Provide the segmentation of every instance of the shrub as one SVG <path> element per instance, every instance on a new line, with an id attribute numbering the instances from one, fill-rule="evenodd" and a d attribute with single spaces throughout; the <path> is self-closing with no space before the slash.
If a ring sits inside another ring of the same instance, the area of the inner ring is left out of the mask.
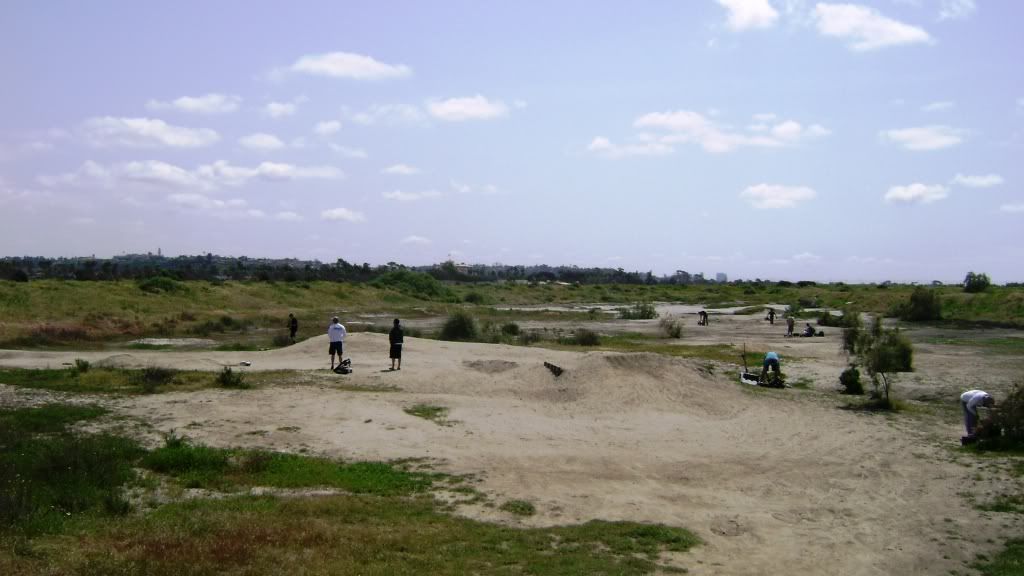
<path id="1" fill-rule="evenodd" d="M 486 299 L 483 294 L 474 291 L 468 293 L 463 297 L 463 301 L 467 303 L 476 304 L 481 304 L 485 303 Z"/>
<path id="2" fill-rule="evenodd" d="M 862 395 L 864 392 L 863 386 L 860 380 L 860 372 L 856 367 L 852 365 L 842 372 L 839 378 L 841 386 L 844 388 L 843 393 L 853 395 Z"/>
<path id="3" fill-rule="evenodd" d="M 913 321 L 932 321 L 941 319 L 941 302 L 938 293 L 933 290 L 919 286 L 915 288 L 910 297 L 909 302 L 898 307 L 897 314 L 902 320 Z"/>
<path id="4" fill-rule="evenodd" d="M 979 439 L 978 445 L 979 449 L 1004 450 L 1018 450 L 1024 447 L 1024 383 L 1015 384 L 1005 398 L 997 399 L 997 403 L 991 412 L 991 416 L 981 423 L 977 435 Z"/>
<path id="5" fill-rule="evenodd" d="M 589 329 L 581 328 L 576 330 L 574 337 L 574 343 L 581 346 L 595 346 L 600 344 L 600 339 L 599 334 Z"/>
<path id="6" fill-rule="evenodd" d="M 983 273 L 979 273 L 977 274 L 972 271 L 967 274 L 963 284 L 965 292 L 972 293 L 982 292 L 990 286 L 991 282 L 987 274 Z"/>
<path id="7" fill-rule="evenodd" d="M 870 331 L 860 331 L 856 343 L 856 348 L 860 363 L 872 378 L 872 382 L 875 387 L 875 396 L 881 399 L 879 407 L 889 408 L 893 406 L 890 400 L 891 383 L 889 373 L 913 371 L 913 347 L 909 340 L 897 329 L 883 329 L 881 317 L 876 316 Z M 882 393 L 878 393 L 879 379 L 882 385 Z"/>
<path id="8" fill-rule="evenodd" d="M 519 334 L 518 339 L 518 343 L 524 346 L 528 346 L 541 340 L 541 336 L 538 332 L 534 331 L 524 331 Z"/>
<path id="9" fill-rule="evenodd" d="M 285 347 L 291 345 L 292 343 L 290 336 L 283 334 L 276 334 L 272 339 L 272 346 L 280 348 L 281 347 Z"/>
<path id="10" fill-rule="evenodd" d="M 77 357 L 74 361 L 74 366 L 75 370 L 79 373 L 84 373 L 88 372 L 91 366 L 90 362 L 86 360 Z"/>
<path id="11" fill-rule="evenodd" d="M 518 324 L 514 322 L 509 322 L 501 325 L 501 333 L 506 336 L 518 336 L 521 332 L 520 328 Z"/>
<path id="12" fill-rule="evenodd" d="M 479 338 L 479 334 L 476 322 L 468 313 L 461 311 L 457 311 L 449 316 L 443 325 L 438 339 L 449 341 L 473 341 Z"/>
<path id="13" fill-rule="evenodd" d="M 655 319 L 658 315 L 653 304 L 648 302 L 637 302 L 627 308 L 619 308 L 618 311 L 621 319 Z"/>
<path id="14" fill-rule="evenodd" d="M 422 273 L 405 270 L 394 270 L 383 274 L 371 283 L 378 287 L 392 289 L 412 297 L 427 300 L 439 300 L 453 302 L 458 300 L 457 296 L 448 288 L 432 276 Z"/>
<path id="15" fill-rule="evenodd" d="M 244 381 L 244 374 L 233 372 L 232 367 L 225 366 L 221 372 L 218 375 L 216 380 L 219 385 L 226 388 L 248 388 L 247 384 Z"/>
<path id="16" fill-rule="evenodd" d="M 140 290 L 149 293 L 169 293 L 188 290 L 185 285 L 171 278 L 164 276 L 155 276 L 138 281 L 137 285 Z"/>
<path id="17" fill-rule="evenodd" d="M 154 393 L 159 386 L 171 383 L 177 374 L 176 370 L 160 367 L 151 366 L 145 368 L 138 373 L 136 377 L 137 382 L 145 393 Z"/>
<path id="18" fill-rule="evenodd" d="M 669 318 L 663 318 L 658 324 L 666 337 L 680 339 L 682 335 L 682 325 L 678 320 Z"/>

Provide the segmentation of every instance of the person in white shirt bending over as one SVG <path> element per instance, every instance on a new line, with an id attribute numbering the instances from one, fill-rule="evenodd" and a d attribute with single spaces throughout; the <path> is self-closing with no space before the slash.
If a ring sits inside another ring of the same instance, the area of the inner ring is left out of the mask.
<path id="1" fill-rule="evenodd" d="M 345 328 L 340 322 L 338 317 L 334 317 L 331 324 L 328 328 L 327 332 L 330 340 L 329 348 L 329 352 L 331 360 L 331 369 L 334 370 L 334 363 L 335 353 L 337 353 L 338 359 L 338 364 L 341 365 L 342 359 L 343 343 L 347 332 Z"/>
<path id="2" fill-rule="evenodd" d="M 979 390 L 970 390 L 960 395 L 960 402 L 964 415 L 966 432 L 968 437 L 973 437 L 975 433 L 978 422 L 978 406 L 991 407 L 995 405 L 995 401 L 993 397 L 986 392 Z"/>

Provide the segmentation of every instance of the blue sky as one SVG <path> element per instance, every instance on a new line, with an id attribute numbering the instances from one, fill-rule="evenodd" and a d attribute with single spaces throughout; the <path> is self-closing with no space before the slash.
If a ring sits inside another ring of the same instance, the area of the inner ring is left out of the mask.
<path id="1" fill-rule="evenodd" d="M 970 270 L 988 272 L 995 282 L 1024 281 L 1020 252 L 1024 242 L 1024 84 L 1020 67 L 1022 3 L 973 0 L 881 0 L 856 4 L 774 0 L 677 0 L 641 2 L 172 2 L 8 2 L 0 6 L 0 62 L 6 88 L 0 94 L 0 250 L 4 255 L 110 255 L 128 252 L 198 253 L 420 264 L 442 261 L 571 264 L 670 273 L 678 269 L 747 278 L 838 280 L 959 281 Z"/>

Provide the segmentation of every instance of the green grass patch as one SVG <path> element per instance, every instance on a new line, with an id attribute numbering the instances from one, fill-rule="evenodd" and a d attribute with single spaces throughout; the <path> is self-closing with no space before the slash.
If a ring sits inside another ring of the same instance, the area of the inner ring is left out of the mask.
<path id="1" fill-rule="evenodd" d="M 601 343 L 596 349 L 613 351 L 632 352 L 647 352 L 685 358 L 693 358 L 732 363 L 741 363 L 742 352 L 739 348 L 728 344 L 699 345 L 681 344 L 651 335 L 635 333 L 622 333 L 601 338 Z M 749 366 L 760 367 L 765 353 L 760 351 L 747 351 L 746 358 Z M 545 347 L 566 350 L 575 349 L 569 346 L 542 340 L 537 345 Z"/>
<path id="2" fill-rule="evenodd" d="M 1006 542 L 1005 548 L 993 558 L 989 560 L 977 563 L 973 567 L 979 571 L 982 576 L 1018 576 L 1024 573 L 1024 539 L 1014 539 Z"/>
<path id="3" fill-rule="evenodd" d="M 14 566 L 25 572 L 45 566 L 55 573 L 179 575 L 239 573 L 256 576 L 278 574 L 283 566 L 296 573 L 387 575 L 531 574 L 538 576 L 585 574 L 647 575 L 669 567 L 659 564 L 659 555 L 667 551 L 682 552 L 697 544 L 699 539 L 684 529 L 627 522 L 591 522 L 582 525 L 534 529 L 518 529 L 442 514 L 431 497 L 345 495 L 298 499 L 251 497 L 185 502 L 165 506 L 146 516 L 129 518 L 84 532 L 54 548 L 38 543 L 42 558 L 17 557 Z"/>
<path id="4" fill-rule="evenodd" d="M 978 504 L 979 509 L 985 511 L 999 512 L 1018 513 L 1024 513 L 1024 495 L 1016 494 L 1004 494 L 997 497 L 991 501 L 983 504 Z"/>
<path id="5" fill-rule="evenodd" d="M 536 512 L 535 506 L 531 502 L 523 500 L 509 500 L 502 504 L 498 509 L 520 516 L 533 516 Z"/>
<path id="6" fill-rule="evenodd" d="M 451 422 L 446 419 L 449 411 L 448 407 L 424 404 L 417 404 L 410 407 L 404 408 L 404 412 L 417 417 L 432 421 L 439 425 L 446 426 L 451 425 Z"/>
<path id="7" fill-rule="evenodd" d="M 63 431 L 68 425 L 82 421 L 95 419 L 107 413 L 106 409 L 93 405 L 48 404 L 36 407 L 0 410 L 0 427 L 12 433 L 27 434 L 52 433 Z"/>
<path id="8" fill-rule="evenodd" d="M 991 352 L 1005 353 L 1009 354 L 1024 353 L 1024 337 L 1013 337 L 979 338 L 975 339 L 964 337 L 936 337 L 923 340 L 924 343 L 931 344 L 958 346 L 965 346 L 981 348 Z"/>
<path id="9" fill-rule="evenodd" d="M 173 390 L 178 391 L 193 390 L 215 386 L 215 373 L 192 371 L 176 371 L 160 368 L 151 367 L 143 369 L 90 368 L 86 373 L 73 368 L 61 369 L 22 369 L 16 368 L 0 369 L 0 383 L 15 386 L 72 393 L 97 394 L 124 394 L 151 393 Z"/>

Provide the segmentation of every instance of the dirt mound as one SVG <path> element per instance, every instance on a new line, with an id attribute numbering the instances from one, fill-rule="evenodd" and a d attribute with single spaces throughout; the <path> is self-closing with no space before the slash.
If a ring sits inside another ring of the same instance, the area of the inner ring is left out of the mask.
<path id="1" fill-rule="evenodd" d="M 519 364 L 515 362 L 500 360 L 478 360 L 470 361 L 463 361 L 463 365 L 471 369 L 488 374 L 492 374 L 504 372 L 516 368 Z"/>

